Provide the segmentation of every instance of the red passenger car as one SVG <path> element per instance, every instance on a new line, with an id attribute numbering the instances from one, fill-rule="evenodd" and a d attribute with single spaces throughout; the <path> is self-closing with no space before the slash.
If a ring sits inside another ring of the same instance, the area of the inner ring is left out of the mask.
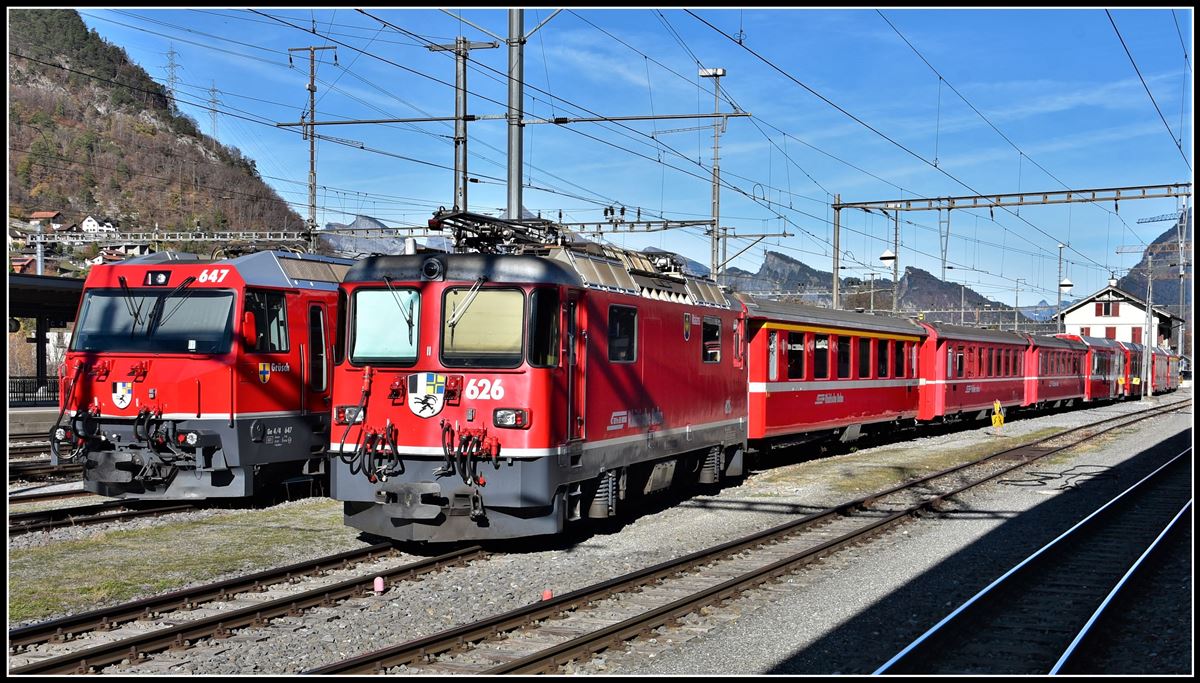
<path id="1" fill-rule="evenodd" d="M 334 428 L 331 436 L 333 497 L 343 501 L 346 524 L 398 540 L 445 541 L 493 539 L 557 533 L 571 520 L 610 517 L 628 499 L 689 482 L 710 482 L 741 472 L 746 420 L 745 359 L 740 305 L 732 304 L 714 284 L 682 274 L 678 259 L 584 244 L 564 246 L 553 236 L 506 248 L 507 254 L 471 253 L 382 256 L 365 259 L 348 272 L 339 304 L 345 311 L 334 376 Z M 462 213 L 439 217 L 438 224 L 454 229 L 459 245 L 480 236 L 524 235 L 530 226 Z"/>
<path id="2" fill-rule="evenodd" d="M 1119 389 L 1124 398 L 1140 398 L 1142 394 L 1142 359 L 1145 348 L 1140 344 L 1129 342 L 1118 342 L 1117 343 L 1124 354 L 1123 371 L 1118 378 Z"/>
<path id="3" fill-rule="evenodd" d="M 1094 401 L 1113 400 L 1123 397 L 1123 383 L 1117 382 L 1124 374 L 1125 351 L 1116 340 L 1068 334 L 1058 334 L 1057 338 L 1068 339 L 1080 342 L 1087 346 L 1087 352 L 1083 364 L 1083 368 L 1086 375 L 1084 401 Z"/>
<path id="4" fill-rule="evenodd" d="M 758 301 L 747 295 L 739 295 L 747 310 L 750 416 L 749 439 L 787 443 L 834 435 L 848 442 L 863 432 L 917 416 L 916 350 L 926 332 L 919 325 L 904 319 L 768 301 Z"/>
<path id="5" fill-rule="evenodd" d="M 1068 339 L 1029 335 L 1031 343 L 1025 353 L 1025 397 L 1023 405 L 1042 407 L 1057 407 L 1070 404 L 1077 400 L 1081 400 L 1085 397 L 1084 363 L 1088 347 L 1081 342 Z"/>
<path id="6" fill-rule="evenodd" d="M 186 499 L 245 497 L 273 486 L 286 478 L 321 469 L 329 424 L 329 375 L 332 365 L 326 350 L 333 332 L 337 283 L 352 261 L 282 252 L 261 252 L 214 262 L 188 254 L 158 253 L 115 264 L 94 266 L 88 276 L 70 347 L 60 373 L 61 417 L 50 433 L 54 459 L 83 462 L 83 486 L 94 493 L 123 498 Z"/>
<path id="7" fill-rule="evenodd" d="M 993 410 L 995 400 L 1004 407 L 1021 406 L 1024 399 L 1023 360 L 1029 341 L 1027 337 L 1011 332 L 977 329 L 946 324 L 921 322 L 922 326 L 928 331 L 920 350 L 920 407 L 918 418 L 924 421 L 945 418 L 979 419 Z"/>
<path id="8" fill-rule="evenodd" d="M 1177 359 L 1168 348 L 1160 347 L 1152 347 L 1152 366 L 1151 370 L 1152 384 L 1153 393 L 1168 393 L 1176 388 L 1178 380 Z"/>

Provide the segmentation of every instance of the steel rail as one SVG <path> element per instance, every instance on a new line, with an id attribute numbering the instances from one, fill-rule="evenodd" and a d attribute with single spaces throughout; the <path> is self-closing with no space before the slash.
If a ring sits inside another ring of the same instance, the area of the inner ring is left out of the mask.
<path id="1" fill-rule="evenodd" d="M 35 502 L 91 496 L 100 496 L 100 494 L 85 490 L 71 489 L 73 490 L 24 493 L 8 496 L 8 503 L 11 505 Z"/>
<path id="2" fill-rule="evenodd" d="M 67 640 L 78 634 L 97 629 L 109 629 L 122 623 L 183 607 L 190 607 L 225 598 L 237 593 L 253 590 L 277 581 L 285 581 L 297 576 L 322 571 L 333 566 L 361 561 L 392 550 L 391 543 L 381 543 L 364 548 L 297 563 L 219 582 L 170 592 L 149 598 L 64 617 L 12 630 L 8 633 L 10 650 L 53 640 Z"/>
<path id="3" fill-rule="evenodd" d="M 82 464 L 68 464 L 56 466 L 50 465 L 48 459 L 40 461 L 26 463 L 22 462 L 9 462 L 9 481 L 39 479 L 43 479 L 58 476 L 64 476 L 82 473 Z"/>
<path id="4" fill-rule="evenodd" d="M 1189 500 L 1163 529 L 1114 586 L 1048 673 L 1053 676 L 1062 673 L 1062 669 L 1071 662 L 1078 653 L 1083 642 L 1094 633 L 1093 628 L 1102 616 L 1106 616 L 1106 611 L 1113 601 L 1134 575 L 1146 565 L 1146 560 L 1161 546 L 1161 542 L 1176 526 L 1183 517 L 1193 506 L 1193 499 Z"/>
<path id="5" fill-rule="evenodd" d="M 129 506 L 139 504 L 139 501 L 116 500 L 90 505 L 14 514 L 9 516 L 9 537 L 17 535 L 60 528 L 97 525 L 141 517 L 156 516 L 194 510 L 198 507 L 194 504 L 175 502 L 135 508 Z"/>
<path id="6" fill-rule="evenodd" d="M 937 509 L 942 500 L 1003 475 L 1030 462 L 1076 445 L 1037 449 L 1036 445 L 1088 427 L 1125 419 L 1126 423 L 1109 429 L 1114 429 L 1176 409 L 1189 401 L 1112 418 L 1001 451 L 971 463 L 907 482 L 886 492 L 876 493 L 778 526 L 768 530 L 690 554 L 487 619 L 306 671 L 307 675 L 379 672 L 390 666 L 415 662 L 553 616 L 607 597 L 776 540 L 825 521 L 865 508 L 885 495 L 921 485 L 933 479 L 957 472 L 965 467 L 1014 456 L 1017 451 L 1026 450 L 1032 454 L 983 479 L 930 498 L 918 504 L 865 525 L 855 532 L 826 542 L 647 613 L 518 660 L 479 672 L 484 674 L 525 673 L 549 670 L 558 663 L 606 647 L 616 640 L 624 640 L 696 610 L 697 606 L 724 599 L 821 556 L 845 545 L 858 542 L 924 509 Z M 1079 441 L 1087 441 L 1109 430 L 1103 430 Z"/>
<path id="7" fill-rule="evenodd" d="M 297 614 L 315 606 L 330 606 L 341 600 L 369 593 L 377 576 L 392 580 L 404 577 L 408 578 L 483 556 L 485 552 L 481 547 L 475 546 L 401 566 L 370 576 L 361 576 L 289 596 L 237 609 L 166 628 L 145 633 L 11 669 L 11 674 L 89 673 L 127 658 L 135 660 L 139 654 L 173 648 L 186 648 L 192 641 L 209 637 L 224 637 L 233 629 L 249 626 L 261 626 L 274 617 Z"/>
<path id="8" fill-rule="evenodd" d="M 514 673 L 549 673 L 555 671 L 558 665 L 583 656 L 589 656 L 614 644 L 648 632 L 693 612 L 703 606 L 729 598 L 749 588 L 789 572 L 801 565 L 818 558 L 825 553 L 863 540 L 924 510 L 938 511 L 942 501 L 997 478 L 1037 460 L 1088 441 L 1106 432 L 1124 425 L 1119 425 L 1085 437 L 1074 443 L 1048 450 L 1028 448 L 1033 456 L 989 476 L 927 499 L 849 534 L 734 578 L 719 585 L 601 630 L 513 661 L 480 672 L 486 675 Z M 1011 452 L 987 457 L 972 464 L 1010 457 Z M 919 482 L 927 482 L 931 477 L 924 477 L 896 490 L 915 487 Z M 937 477 L 960 471 L 960 466 L 937 473 Z M 1151 409 L 1152 414 L 1140 417 L 1135 422 L 1155 416 L 1164 411 Z M 1053 440 L 1070 431 L 1044 439 Z"/>
<path id="9" fill-rule="evenodd" d="M 1154 479 L 1169 466 L 1175 463 L 1192 449 L 1189 447 L 1113 498 L 998 577 L 947 615 L 874 671 L 874 675 L 889 673 L 900 664 L 909 662 L 921 648 L 938 636 L 947 633 L 947 627 L 957 623 L 963 617 L 1002 587 L 1007 586 L 1015 577 L 1022 575 L 1037 563 L 1044 560 L 1066 540 L 1073 540 L 1081 530 L 1088 528 L 1132 492 L 1141 492 L 1144 485 Z"/>

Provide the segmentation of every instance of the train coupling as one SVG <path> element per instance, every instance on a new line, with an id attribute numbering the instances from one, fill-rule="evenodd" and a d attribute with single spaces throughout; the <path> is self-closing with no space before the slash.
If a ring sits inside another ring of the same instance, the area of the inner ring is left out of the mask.
<path id="1" fill-rule="evenodd" d="M 380 482 L 374 494 L 375 502 L 385 506 L 390 517 L 412 520 L 433 520 L 441 516 L 468 516 L 473 522 L 479 522 L 487 518 L 481 495 L 476 488 L 445 491 L 438 482 L 402 482 L 394 479 Z"/>

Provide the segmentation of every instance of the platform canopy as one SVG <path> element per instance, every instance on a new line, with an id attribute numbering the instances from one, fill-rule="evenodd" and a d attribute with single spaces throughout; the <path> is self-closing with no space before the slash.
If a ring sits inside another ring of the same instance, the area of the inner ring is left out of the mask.
<path id="1" fill-rule="evenodd" d="M 8 280 L 9 316 L 16 318 L 31 318 L 42 317 L 56 321 L 73 321 L 81 299 L 84 283 L 84 279 L 38 275 L 9 273 Z"/>

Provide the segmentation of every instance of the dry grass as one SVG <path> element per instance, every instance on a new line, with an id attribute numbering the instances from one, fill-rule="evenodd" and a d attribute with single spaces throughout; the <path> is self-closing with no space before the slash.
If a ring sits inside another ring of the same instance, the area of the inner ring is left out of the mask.
<path id="1" fill-rule="evenodd" d="M 9 552 L 9 623 L 53 616 L 167 591 L 234 572 L 254 571 L 358 546 L 357 531 L 343 525 L 341 503 L 330 499 L 311 499 L 260 510 L 222 512 L 203 519 L 175 522 L 134 530 L 100 532 L 84 538 Z"/>
<path id="2" fill-rule="evenodd" d="M 1063 431 L 1058 427 L 1049 427 L 1013 438 L 999 437 L 979 442 L 963 448 L 938 448 L 927 450 L 911 447 L 896 447 L 837 456 L 782 467 L 759 475 L 755 484 L 786 487 L 825 486 L 840 494 L 864 494 L 885 489 L 907 480 L 978 459 L 989 454 Z M 754 492 L 756 496 L 769 495 L 768 491 Z"/>

